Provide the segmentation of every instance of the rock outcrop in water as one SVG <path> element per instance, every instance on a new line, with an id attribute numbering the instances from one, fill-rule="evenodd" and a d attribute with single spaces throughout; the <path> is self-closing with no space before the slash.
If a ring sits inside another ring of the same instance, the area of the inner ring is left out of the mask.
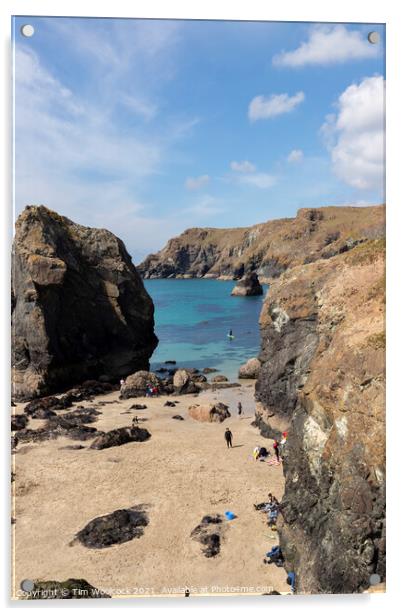
<path id="1" fill-rule="evenodd" d="M 286 428 L 289 435 L 283 454 L 286 483 L 279 521 L 280 539 L 288 570 L 296 571 L 298 592 L 315 593 L 348 593 L 361 591 L 369 587 L 369 576 L 375 572 L 385 579 L 385 471 L 384 296 L 385 290 L 384 239 L 367 242 L 329 260 L 293 268 L 272 285 L 261 314 L 262 348 L 260 358 L 262 364 L 256 387 L 256 397 L 259 403 L 257 423 L 267 436 L 276 434 Z"/>
<path id="2" fill-rule="evenodd" d="M 85 380 L 107 375 L 117 378 L 141 369 L 148 369 L 150 357 L 158 342 L 154 333 L 153 304 L 121 240 L 107 230 L 90 228 L 79 225 L 42 206 L 28 206 L 17 220 L 13 252 L 12 275 L 12 292 L 13 392 L 16 399 L 30 399 Z"/>
<path id="3" fill-rule="evenodd" d="M 148 256 L 136 269 L 145 278 L 155 278 L 200 277 L 238 279 L 255 270 L 261 281 L 275 279 L 292 266 L 330 258 L 334 255 L 348 251 L 359 243 L 383 236 L 385 210 L 383 205 L 372 207 L 326 207 L 315 209 L 300 209 L 295 218 L 273 220 L 246 228 L 221 229 L 211 228 L 193 228 L 170 240 L 160 252 Z"/>
<path id="4" fill-rule="evenodd" d="M 263 294 L 263 289 L 255 272 L 252 272 L 245 275 L 242 279 L 238 281 L 236 285 L 233 289 L 231 293 L 232 296 L 257 296 Z"/>

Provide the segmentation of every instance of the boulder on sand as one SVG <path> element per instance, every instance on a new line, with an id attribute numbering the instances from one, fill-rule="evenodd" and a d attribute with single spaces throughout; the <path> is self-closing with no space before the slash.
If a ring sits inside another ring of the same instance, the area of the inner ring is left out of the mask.
<path id="1" fill-rule="evenodd" d="M 207 515 L 203 517 L 200 524 L 196 527 L 195 527 L 191 533 L 191 538 L 201 543 L 203 555 L 207 558 L 215 557 L 220 552 L 221 542 L 224 531 L 223 519 L 221 515 L 216 514 L 214 515 Z"/>
<path id="2" fill-rule="evenodd" d="M 98 517 L 90 521 L 82 530 L 77 533 L 76 537 L 85 547 L 99 549 L 107 547 L 116 544 L 120 544 L 142 536 L 144 527 L 148 525 L 149 521 L 144 505 L 140 505 L 129 508 L 117 510 L 112 513 Z"/>
<path id="3" fill-rule="evenodd" d="M 144 396 L 146 395 L 147 385 L 149 384 L 154 387 L 157 387 L 160 392 L 161 382 L 155 373 L 146 371 L 138 371 L 128 376 L 125 380 L 124 385 L 122 385 L 120 392 L 120 398 L 125 399 Z"/>
<path id="4" fill-rule="evenodd" d="M 94 440 L 89 449 L 95 449 L 99 450 L 115 446 L 119 446 L 131 442 L 142 442 L 148 440 L 151 436 L 148 430 L 137 427 L 130 428 L 126 427 L 115 429 L 101 435 Z"/>
<path id="5" fill-rule="evenodd" d="M 261 367 L 261 364 L 258 358 L 251 358 L 244 364 L 240 368 L 238 373 L 238 377 L 242 379 L 257 379 L 258 377 L 259 371 Z"/>
<path id="6" fill-rule="evenodd" d="M 190 417 L 198 421 L 205 422 L 218 422 L 220 423 L 231 416 L 229 411 L 228 406 L 220 402 L 215 403 L 211 403 L 199 405 L 191 405 L 188 410 Z"/>
<path id="7" fill-rule="evenodd" d="M 263 294 L 263 289 L 255 272 L 247 274 L 239 281 L 233 289 L 231 293 L 232 296 L 257 296 Z"/>
<path id="8" fill-rule="evenodd" d="M 217 375 L 211 379 L 211 382 L 214 383 L 219 383 L 228 382 L 229 379 L 224 375 Z"/>
<path id="9" fill-rule="evenodd" d="M 185 394 L 198 393 L 199 389 L 192 379 L 192 375 L 188 371 L 184 369 L 180 369 L 175 372 L 173 379 L 174 394 Z"/>

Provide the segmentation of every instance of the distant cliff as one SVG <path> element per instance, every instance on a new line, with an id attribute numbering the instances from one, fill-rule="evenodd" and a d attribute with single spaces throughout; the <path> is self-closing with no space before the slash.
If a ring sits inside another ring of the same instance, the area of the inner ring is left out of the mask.
<path id="1" fill-rule="evenodd" d="M 285 488 L 279 532 L 288 570 L 297 571 L 297 592 L 316 593 L 358 592 L 368 587 L 370 573 L 378 573 L 383 581 L 385 576 L 385 240 L 378 239 L 368 241 L 328 260 L 294 267 L 273 283 L 264 304 L 260 321 L 262 341 L 261 364 L 256 390 L 258 405 L 257 422 L 263 434 L 274 435 L 287 428 L 289 436 L 284 455 Z M 376 211 L 371 209 L 371 215 L 377 217 Z"/>
<path id="2" fill-rule="evenodd" d="M 115 378 L 149 367 L 149 359 L 158 342 L 154 333 L 153 304 L 121 240 L 108 231 L 81 226 L 42 206 L 28 206 L 18 218 L 13 248 L 12 273 L 12 347 L 13 393 L 17 399 L 27 399 L 102 375 Z"/>
<path id="3" fill-rule="evenodd" d="M 246 228 L 221 229 L 209 228 L 193 228 L 170 240 L 160 252 L 148 256 L 137 268 L 139 273 L 145 278 L 205 277 L 220 278 L 218 277 L 240 278 L 245 274 L 255 270 L 260 279 L 267 280 L 275 279 L 290 267 L 315 261 L 322 258 L 326 259 L 347 251 L 358 243 L 383 236 L 384 230 L 384 206 L 374 206 L 372 207 L 326 207 L 314 209 L 300 209 L 295 218 L 273 220 Z"/>

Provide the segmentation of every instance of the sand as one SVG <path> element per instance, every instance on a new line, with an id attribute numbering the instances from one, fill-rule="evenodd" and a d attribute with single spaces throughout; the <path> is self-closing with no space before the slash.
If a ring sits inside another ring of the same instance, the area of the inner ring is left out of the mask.
<path id="1" fill-rule="evenodd" d="M 114 596 L 183 595 L 186 586 L 192 594 L 260 594 L 273 590 L 289 592 L 284 569 L 263 563 L 264 554 L 277 542 L 277 534 L 266 527 L 266 515 L 255 510 L 253 504 L 266 500 L 269 490 L 281 499 L 284 486 L 282 468 L 255 461 L 252 457 L 253 448 L 260 443 L 271 448 L 272 443 L 259 435 L 258 430 L 250 425 L 254 414 L 253 383 L 245 383 L 239 388 L 205 392 L 199 396 L 162 397 L 155 399 L 142 398 L 119 401 L 117 392 L 97 397 L 94 402 L 83 402 L 83 406 L 97 407 L 102 413 L 94 426 L 102 430 L 131 425 L 132 414 L 138 415 L 141 427 L 146 427 L 152 434 L 151 440 L 98 451 L 89 449 L 87 441 L 83 450 L 64 450 L 64 446 L 79 443 L 66 438 L 38 443 L 19 444 L 13 458 L 13 469 L 16 474 L 13 503 L 14 563 L 13 596 L 17 597 L 21 581 L 25 579 L 64 580 L 68 578 L 81 578 Z M 76 533 L 95 517 L 138 504 L 146 504 L 150 521 L 142 537 L 103 549 L 88 549 L 74 539 Z M 220 553 L 214 558 L 205 558 L 200 545 L 189 536 L 205 514 L 223 513 L 232 510 L 238 517 L 225 523 L 225 532 Z M 221 424 L 196 422 L 187 415 L 189 404 L 215 399 L 229 404 L 233 416 Z M 234 448 L 227 449 L 223 434 L 228 425 L 234 436 Z M 149 409 L 123 414 L 133 403 L 145 403 Z M 246 414 L 239 419 L 236 408 L 241 399 Z M 163 407 L 167 399 L 180 401 L 176 408 Z M 42 420 L 30 420 L 29 428 L 37 428 L 44 424 Z M 184 421 L 172 420 L 174 414 L 183 415 Z M 13 412 L 21 412 L 24 405 L 17 405 Z"/>

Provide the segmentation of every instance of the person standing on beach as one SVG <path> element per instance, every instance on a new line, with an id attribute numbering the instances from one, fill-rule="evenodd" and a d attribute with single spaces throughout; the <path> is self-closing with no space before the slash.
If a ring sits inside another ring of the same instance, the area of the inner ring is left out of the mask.
<path id="1" fill-rule="evenodd" d="M 229 428 L 227 428 L 224 435 L 227 445 L 228 448 L 233 446 L 232 444 L 232 440 L 233 436 Z"/>
<path id="2" fill-rule="evenodd" d="M 242 404 L 239 400 L 238 405 L 238 415 L 241 416 L 242 412 Z"/>
<path id="3" fill-rule="evenodd" d="M 278 462 L 280 461 L 279 456 L 279 444 L 277 440 L 275 439 L 274 438 L 273 446 L 274 452 L 276 456 L 276 458 Z"/>

